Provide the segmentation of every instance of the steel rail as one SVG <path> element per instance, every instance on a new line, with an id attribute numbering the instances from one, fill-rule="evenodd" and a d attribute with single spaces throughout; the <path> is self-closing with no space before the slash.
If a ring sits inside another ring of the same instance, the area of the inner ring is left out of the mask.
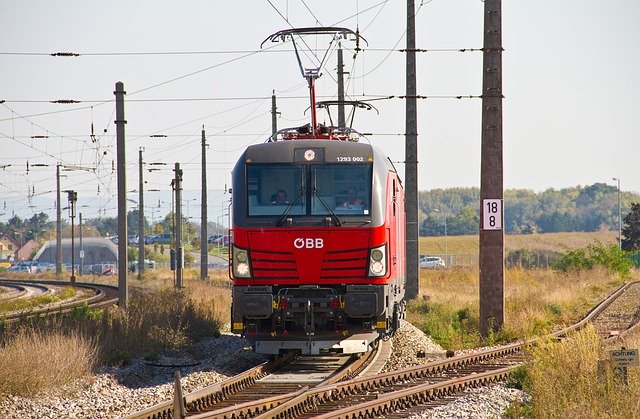
<path id="1" fill-rule="evenodd" d="M 382 416 L 399 410 L 403 410 L 420 404 L 424 404 L 462 391 L 470 387 L 478 387 L 506 380 L 510 371 L 518 366 L 515 365 L 488 372 L 476 373 L 433 384 L 424 384 L 389 393 L 367 402 L 351 406 L 326 414 L 314 416 L 318 419 L 337 418 L 367 418 Z"/>
<path id="2" fill-rule="evenodd" d="M 207 412 L 192 417 L 192 419 L 209 418 L 226 418 L 251 417 L 265 413 L 271 415 L 279 411 L 284 408 L 286 410 L 291 402 L 295 407 L 299 404 L 306 405 L 308 399 L 310 394 L 315 394 L 315 389 L 327 387 L 339 382 L 352 379 L 356 375 L 371 362 L 375 359 L 379 349 L 379 347 L 374 350 L 363 354 L 334 373 L 314 387 L 306 386 L 297 391 L 265 399 L 252 401 L 235 406 Z"/>
<path id="3" fill-rule="evenodd" d="M 1 315 L 4 321 L 10 322 L 21 318 L 30 317 L 38 315 L 61 314 L 70 312 L 73 308 L 86 303 L 92 308 L 96 308 L 103 307 L 117 303 L 118 299 L 113 295 L 117 294 L 117 287 L 105 284 L 83 283 L 76 282 L 75 287 L 92 290 L 95 294 L 87 298 L 69 301 L 65 300 L 39 308 L 35 308 L 5 313 Z M 0 280 L 0 284 L 5 283 L 11 283 L 26 286 L 50 285 L 55 286 L 72 286 L 70 282 L 52 281 L 14 281 Z"/>
<path id="4" fill-rule="evenodd" d="M 16 284 L 4 283 L 0 283 L 0 287 L 1 286 L 5 288 L 10 288 L 10 291 L 0 294 L 0 301 L 6 301 L 20 298 L 27 294 L 27 288 L 21 285 Z"/>
<path id="5" fill-rule="evenodd" d="M 184 403 L 188 410 L 198 412 L 209 408 L 218 402 L 225 399 L 231 394 L 235 393 L 253 385 L 260 378 L 271 372 L 277 370 L 295 359 L 293 354 L 289 354 L 272 361 L 261 364 L 235 376 L 188 394 L 183 397 Z M 169 400 L 124 417 L 124 419 L 140 419 L 144 418 L 148 419 L 169 418 L 173 417 L 173 400 Z"/>

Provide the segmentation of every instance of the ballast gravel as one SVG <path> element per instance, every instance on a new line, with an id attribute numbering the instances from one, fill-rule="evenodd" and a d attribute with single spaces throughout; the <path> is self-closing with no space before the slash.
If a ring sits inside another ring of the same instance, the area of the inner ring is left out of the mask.
<path id="1" fill-rule="evenodd" d="M 125 367 L 118 368 L 112 367 L 104 368 L 92 377 L 78 381 L 67 387 L 47 391 L 30 398 L 10 395 L 0 396 L 0 418 L 34 418 L 42 419 L 75 418 L 116 418 L 128 415 L 164 401 L 172 399 L 174 390 L 174 371 L 176 366 L 180 366 L 182 392 L 185 394 L 218 382 L 265 361 L 266 357 L 252 352 L 247 341 L 236 336 L 224 334 L 218 338 L 209 338 L 197 346 L 196 355 L 166 356 L 152 363 L 142 360 L 137 360 Z M 462 397 L 448 405 L 413 414 L 413 418 L 498 418 L 507 406 L 515 400 L 522 400 L 526 396 L 521 392 L 498 384 L 485 388 L 470 390 Z M 393 351 L 384 371 L 394 370 L 427 362 L 435 358 L 444 356 L 444 350 L 434 343 L 418 329 L 406 321 L 392 339 Z"/>

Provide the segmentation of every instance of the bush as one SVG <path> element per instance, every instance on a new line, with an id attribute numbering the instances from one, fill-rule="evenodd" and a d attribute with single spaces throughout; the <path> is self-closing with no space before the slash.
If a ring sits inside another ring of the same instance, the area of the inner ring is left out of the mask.
<path id="1" fill-rule="evenodd" d="M 416 324 L 419 328 L 445 349 L 451 350 L 474 347 L 478 345 L 480 341 L 477 312 L 473 314 L 470 307 L 464 307 L 460 309 L 456 309 L 451 305 L 439 303 L 434 303 L 424 300 L 419 302 L 415 300 L 409 302 L 408 310 L 420 319 Z"/>
<path id="2" fill-rule="evenodd" d="M 126 312 L 117 307 L 111 307 L 96 321 L 91 321 L 88 317 L 81 326 L 98 330 L 102 350 L 101 354 L 104 361 L 111 364 L 127 363 L 129 359 L 141 355 L 152 358 L 164 350 L 180 350 L 189 349 L 193 343 L 205 336 L 213 336 L 219 334 L 221 323 L 205 308 L 195 303 L 184 290 L 177 290 L 166 288 L 154 292 L 135 290 L 131 297 Z"/>
<path id="3" fill-rule="evenodd" d="M 640 382 L 638 372 L 633 368 L 629 368 L 629 385 L 625 387 L 609 368 L 598 373 L 598 360 L 604 357 L 605 352 L 600 339 L 594 327 L 590 325 L 583 330 L 570 335 L 567 340 L 560 343 L 552 339 L 541 343 L 531 349 L 532 361 L 527 366 L 526 379 L 522 380 L 532 397 L 533 417 L 542 417 L 546 418 L 557 417 L 575 418 L 582 417 L 633 417 L 637 409 L 640 396 Z"/>
<path id="4" fill-rule="evenodd" d="M 572 249 L 566 249 L 566 251 L 554 266 L 555 268 L 564 272 L 573 271 L 579 271 L 587 269 L 591 269 L 595 266 L 601 266 L 612 272 L 616 273 L 623 277 L 629 276 L 633 263 L 628 257 L 626 252 L 620 249 L 617 244 L 604 245 L 599 241 L 584 248 Z"/>

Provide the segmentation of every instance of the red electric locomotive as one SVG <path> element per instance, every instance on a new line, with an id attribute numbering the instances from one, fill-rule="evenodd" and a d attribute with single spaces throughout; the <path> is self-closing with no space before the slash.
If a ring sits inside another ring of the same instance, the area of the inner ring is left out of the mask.
<path id="1" fill-rule="evenodd" d="M 233 283 L 233 300 L 231 312 L 231 329 L 252 341 L 256 352 L 270 354 L 294 351 L 307 355 L 326 353 L 357 353 L 369 351 L 379 340 L 394 334 L 404 313 L 405 275 L 405 220 L 403 188 L 395 168 L 387 157 L 376 147 L 358 141 L 359 134 L 351 128 L 316 125 L 314 105 L 312 123 L 304 127 L 283 130 L 268 142 L 248 147 L 237 162 L 233 171 L 230 273 Z M 313 103 L 313 80 L 309 84 Z"/>

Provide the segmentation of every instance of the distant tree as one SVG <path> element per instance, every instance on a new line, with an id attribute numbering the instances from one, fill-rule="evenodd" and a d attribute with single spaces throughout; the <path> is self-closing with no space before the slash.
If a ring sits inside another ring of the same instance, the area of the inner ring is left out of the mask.
<path id="1" fill-rule="evenodd" d="M 158 223 L 162 228 L 163 232 L 169 232 L 173 230 L 174 222 L 174 214 L 173 212 L 169 212 L 165 217 L 163 220 Z"/>
<path id="2" fill-rule="evenodd" d="M 466 235 L 477 234 L 479 231 L 479 207 L 464 206 L 455 216 L 447 218 L 447 227 L 448 229 L 447 234 L 452 235 Z"/>
<path id="3" fill-rule="evenodd" d="M 93 219 L 89 219 L 83 222 L 87 225 L 93 226 L 99 231 L 100 235 L 104 237 L 117 235 L 118 227 L 118 219 L 114 217 L 101 217 Z"/>
<path id="4" fill-rule="evenodd" d="M 128 212 L 127 217 L 127 223 L 128 235 L 139 235 L 139 209 L 135 209 Z M 144 231 L 146 232 L 150 231 L 150 227 L 147 218 L 143 216 L 143 223 Z"/>
<path id="5" fill-rule="evenodd" d="M 551 213 L 544 213 L 538 217 L 537 223 L 542 233 L 561 232 L 568 232 L 580 230 L 577 224 L 575 217 L 571 214 L 567 212 L 560 212 L 556 211 Z"/>
<path id="6" fill-rule="evenodd" d="M 420 224 L 420 229 L 419 234 L 422 236 L 444 236 L 444 222 L 442 217 L 436 217 L 429 215 Z"/>
<path id="7" fill-rule="evenodd" d="M 625 225 L 622 230 L 623 238 L 621 243 L 623 250 L 632 251 L 640 251 L 640 203 L 631 203 L 631 211 L 625 216 L 624 221 Z"/>

